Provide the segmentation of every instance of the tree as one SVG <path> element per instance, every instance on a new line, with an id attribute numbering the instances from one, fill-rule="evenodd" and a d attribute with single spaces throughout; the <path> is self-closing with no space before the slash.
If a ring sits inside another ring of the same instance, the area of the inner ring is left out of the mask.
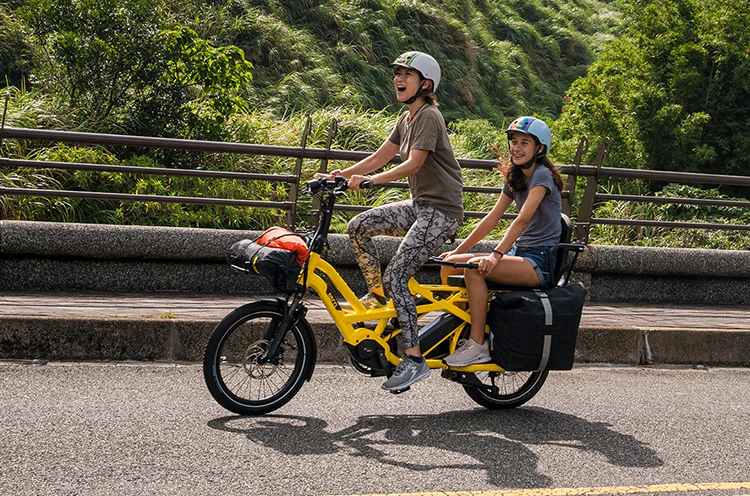
<path id="1" fill-rule="evenodd" d="M 137 134 L 220 140 L 224 138 L 224 124 L 230 116 L 248 110 L 244 95 L 252 80 L 251 63 L 245 60 L 242 50 L 235 47 L 216 47 L 211 42 L 202 39 L 190 28 L 182 27 L 178 29 L 163 31 L 160 35 L 164 59 L 160 75 L 145 89 L 142 99 L 133 104 L 129 127 Z"/>
<path id="2" fill-rule="evenodd" d="M 43 62 L 37 75 L 45 92 L 60 92 L 66 96 L 74 125 L 84 126 L 89 131 L 121 131 L 140 134 L 205 139 L 221 139 L 223 120 L 244 108 L 243 95 L 250 85 L 252 65 L 244 59 L 242 51 L 235 47 L 217 47 L 197 35 L 195 31 L 175 23 L 159 0 L 30 0 L 25 9 L 25 19 L 38 39 Z"/>
<path id="3" fill-rule="evenodd" d="M 624 36 L 611 44 L 591 66 L 587 75 L 573 83 L 567 95 L 567 102 L 554 128 L 570 150 L 578 136 L 587 133 L 595 144 L 608 135 L 614 140 L 608 164 L 625 167 L 727 174 L 746 174 L 750 163 L 750 61 L 749 1 L 744 0 L 637 0 L 622 3 L 626 29 Z"/>
<path id="4" fill-rule="evenodd" d="M 39 41 L 41 63 L 37 75 L 41 87 L 49 91 L 60 91 L 65 95 L 78 120 L 87 122 L 87 128 L 94 130 L 105 127 L 104 122 L 118 109 L 124 106 L 146 86 L 159 77 L 159 70 L 163 65 L 163 50 L 159 33 L 164 12 L 157 1 L 148 0 L 31 0 L 24 8 L 26 21 Z"/>

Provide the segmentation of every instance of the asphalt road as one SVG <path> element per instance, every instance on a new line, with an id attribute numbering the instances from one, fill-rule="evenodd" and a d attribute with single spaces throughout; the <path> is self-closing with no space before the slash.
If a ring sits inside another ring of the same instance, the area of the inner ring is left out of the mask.
<path id="1" fill-rule="evenodd" d="M 750 495 L 750 369 L 667 369 L 584 367 L 552 374 L 538 395 L 525 406 L 511 411 L 488 411 L 473 403 L 460 387 L 440 378 L 437 372 L 402 395 L 394 396 L 380 389 L 381 378 L 366 378 L 347 368 L 319 365 L 311 382 L 286 406 L 272 415 L 254 418 L 237 417 L 219 407 L 206 391 L 199 366 L 166 364 L 36 364 L 0 363 L 0 495 L 267 495 L 458 494 L 463 495 L 664 494 Z"/>

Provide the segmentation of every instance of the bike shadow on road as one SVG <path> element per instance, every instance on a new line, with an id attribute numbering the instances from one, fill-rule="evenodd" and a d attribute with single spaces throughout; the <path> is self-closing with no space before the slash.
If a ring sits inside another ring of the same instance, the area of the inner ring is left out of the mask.
<path id="1" fill-rule="evenodd" d="M 345 454 L 364 457 L 377 462 L 416 471 L 439 469 L 458 469 L 485 470 L 489 483 L 511 487 L 546 487 L 554 481 L 535 470 L 539 456 L 529 447 L 549 445 L 602 455 L 611 464 L 624 467 L 657 467 L 664 464 L 654 450 L 631 435 L 619 433 L 606 423 L 589 421 L 572 415 L 541 408 L 528 407 L 505 411 L 474 410 L 422 415 L 367 415 L 358 418 L 355 424 L 340 430 L 329 431 L 327 422 L 319 418 L 299 416 L 269 415 L 261 417 L 228 416 L 208 421 L 208 426 L 214 429 L 243 435 L 253 442 L 290 456 Z M 402 446 L 436 449 L 456 453 L 455 462 L 445 456 L 419 459 L 419 463 L 397 456 Z"/>

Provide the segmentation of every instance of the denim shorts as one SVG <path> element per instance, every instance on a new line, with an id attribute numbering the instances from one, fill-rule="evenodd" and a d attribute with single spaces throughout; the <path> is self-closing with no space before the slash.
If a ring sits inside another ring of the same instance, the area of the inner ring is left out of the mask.
<path id="1" fill-rule="evenodd" d="M 514 245 L 506 255 L 521 257 L 529 261 L 534 269 L 540 280 L 540 286 L 547 286 L 550 281 L 550 267 L 549 263 L 550 257 L 550 252 L 554 246 L 545 246 L 519 247 Z"/>

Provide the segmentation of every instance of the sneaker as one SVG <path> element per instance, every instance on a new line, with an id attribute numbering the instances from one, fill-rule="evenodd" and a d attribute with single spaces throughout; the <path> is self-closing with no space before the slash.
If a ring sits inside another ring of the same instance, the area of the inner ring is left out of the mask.
<path id="1" fill-rule="evenodd" d="M 411 385 L 430 376 L 430 370 L 424 358 L 420 364 L 407 355 L 398 366 L 391 377 L 382 385 L 382 388 L 394 392 L 399 392 L 406 389 Z"/>
<path id="2" fill-rule="evenodd" d="M 473 364 L 490 362 L 491 358 L 489 351 L 488 341 L 486 339 L 484 344 L 480 345 L 471 339 L 459 341 L 459 346 L 454 353 L 444 358 L 443 361 L 446 365 L 453 367 L 458 367 L 467 366 Z"/>
<path id="3" fill-rule="evenodd" d="M 368 310 L 380 308 L 385 307 L 388 301 L 384 297 L 372 292 L 368 292 L 367 294 L 359 299 L 360 303 Z M 340 308 L 350 310 L 352 306 L 345 302 L 340 303 Z"/>

